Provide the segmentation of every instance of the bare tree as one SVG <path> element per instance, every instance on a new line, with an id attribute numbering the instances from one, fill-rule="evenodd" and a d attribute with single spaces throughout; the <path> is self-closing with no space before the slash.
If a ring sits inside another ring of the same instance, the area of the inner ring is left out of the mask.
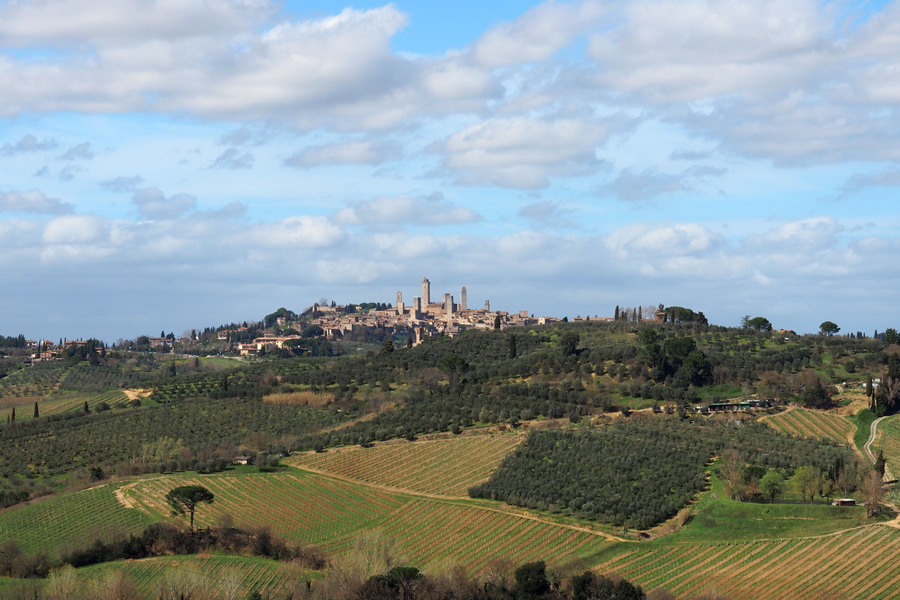
<path id="1" fill-rule="evenodd" d="M 728 487 L 731 499 L 733 499 L 740 493 L 740 489 L 743 484 L 743 471 L 745 464 L 739 453 L 733 449 L 724 451 L 719 460 L 719 469 Z"/>
<path id="2" fill-rule="evenodd" d="M 884 487 L 881 476 L 873 470 L 866 473 L 860 485 L 860 492 L 867 510 L 867 517 L 876 513 L 885 494 Z"/>

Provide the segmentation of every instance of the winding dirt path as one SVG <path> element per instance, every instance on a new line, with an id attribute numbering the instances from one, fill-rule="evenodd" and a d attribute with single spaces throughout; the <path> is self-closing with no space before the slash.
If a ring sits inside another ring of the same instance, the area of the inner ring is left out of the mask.
<path id="1" fill-rule="evenodd" d="M 877 427 L 879 422 L 887 417 L 879 417 L 872 422 L 870 428 L 870 434 L 869 438 L 864 446 L 864 451 L 866 455 L 874 465 L 876 458 L 871 450 L 871 446 L 874 442 L 877 436 Z M 887 465 L 885 465 L 885 469 L 884 478 L 891 482 L 894 478 Z"/>

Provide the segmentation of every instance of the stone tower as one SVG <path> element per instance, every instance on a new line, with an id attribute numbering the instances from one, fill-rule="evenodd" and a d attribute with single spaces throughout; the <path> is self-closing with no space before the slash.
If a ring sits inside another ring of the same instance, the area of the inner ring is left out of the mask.
<path id="1" fill-rule="evenodd" d="M 431 301 L 430 298 L 430 281 L 425 276 L 422 283 L 422 297 L 423 309 L 427 308 Z"/>
<path id="2" fill-rule="evenodd" d="M 453 313 L 453 298 L 451 294 L 445 293 L 443 296 L 443 301 L 446 318 L 448 322 L 452 321 Z"/>
<path id="3" fill-rule="evenodd" d="M 465 286 L 462 286 L 461 291 L 459 307 L 459 311 L 467 311 L 467 291 Z"/>
<path id="4" fill-rule="evenodd" d="M 402 292 L 397 290 L 396 295 L 396 302 L 395 306 L 398 315 L 403 315 L 404 311 L 404 305 L 402 297 Z"/>

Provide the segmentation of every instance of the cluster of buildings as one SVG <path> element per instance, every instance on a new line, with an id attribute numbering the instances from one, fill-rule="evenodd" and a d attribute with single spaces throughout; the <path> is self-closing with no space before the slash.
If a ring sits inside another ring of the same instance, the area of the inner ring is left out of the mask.
<path id="1" fill-rule="evenodd" d="M 413 329 L 415 336 L 415 344 L 421 343 L 425 337 L 436 335 L 454 336 L 466 329 L 488 329 L 550 323 L 559 321 L 552 317 L 533 318 L 526 309 L 515 313 L 491 310 L 490 301 L 486 299 L 482 308 L 469 308 L 466 286 L 461 287 L 458 303 L 451 293 L 443 293 L 440 300 L 432 301 L 431 284 L 427 277 L 421 282 L 421 295 L 413 297 L 410 304 L 405 303 L 401 290 L 397 292 L 395 305 L 383 310 L 372 310 L 365 312 L 348 312 L 341 307 L 314 307 L 319 314 L 312 322 L 322 328 L 329 339 L 340 340 L 355 327 L 362 326 L 374 328 Z"/>

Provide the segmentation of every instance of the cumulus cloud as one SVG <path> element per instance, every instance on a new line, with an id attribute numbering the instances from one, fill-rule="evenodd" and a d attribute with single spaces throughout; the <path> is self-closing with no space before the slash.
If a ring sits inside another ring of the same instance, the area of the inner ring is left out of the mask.
<path id="1" fill-rule="evenodd" d="M 47 244 L 89 244 L 99 241 L 105 232 L 105 224 L 103 218 L 93 215 L 72 215 L 54 218 L 47 223 L 43 233 L 43 241 Z"/>
<path id="2" fill-rule="evenodd" d="M 444 155 L 444 167 L 456 177 L 458 182 L 465 185 L 484 185 L 489 184 L 524 189 L 547 187 L 551 176 L 574 176 L 594 173 L 604 165 L 596 156 L 597 147 L 603 144 L 609 134 L 609 126 L 604 122 L 588 119 L 545 119 L 525 117 L 508 117 L 488 120 L 468 127 L 452 135 L 434 149 Z"/>
<path id="3" fill-rule="evenodd" d="M 91 148 L 91 142 L 85 142 L 70 147 L 67 151 L 58 157 L 58 158 L 65 161 L 84 160 L 91 160 L 97 155 Z"/>
<path id="4" fill-rule="evenodd" d="M 719 177 L 725 173 L 727 169 L 702 165 L 697 165 L 677 174 L 660 173 L 654 169 L 648 169 L 636 174 L 630 169 L 625 169 L 619 173 L 615 180 L 601 187 L 599 191 L 603 194 L 610 194 L 624 201 L 631 202 L 649 201 L 661 196 L 681 193 L 697 189 L 703 180 L 710 177 Z"/>
<path id="5" fill-rule="evenodd" d="M 32 134 L 27 134 L 14 144 L 6 143 L 0 146 L 0 155 L 5 156 L 41 151 L 52 150 L 57 147 L 57 142 L 52 139 L 39 140 Z"/>
<path id="6" fill-rule="evenodd" d="M 289 218 L 273 223 L 265 223 L 255 226 L 247 235 L 247 240 L 266 247 L 299 248 L 325 248 L 334 246 L 342 242 L 346 235 L 343 228 L 322 217 L 309 216 L 303 215 Z"/>
<path id="7" fill-rule="evenodd" d="M 512 22 L 499 24 L 490 30 L 470 48 L 476 62 L 493 67 L 544 60 L 571 43 L 573 38 L 588 31 L 608 10 L 604 2 L 590 0 L 576 3 L 548 1 L 534 7 Z"/>
<path id="8" fill-rule="evenodd" d="M 287 166 L 306 168 L 324 165 L 341 164 L 358 164 L 375 165 L 399 157 L 402 151 L 399 145 L 386 142 L 360 141 L 318 145 L 310 146 L 293 154 L 284 161 Z"/>
<path id="9" fill-rule="evenodd" d="M 216 168 L 229 170 L 248 169 L 252 167 L 254 162 L 254 158 L 252 154 L 248 152 L 242 152 L 236 148 L 227 148 L 221 155 L 216 158 L 210 166 L 210 168 Z"/>
<path id="10" fill-rule="evenodd" d="M 372 227 L 407 224 L 414 225 L 435 226 L 477 222 L 482 218 L 472 210 L 445 201 L 442 194 L 438 193 L 424 198 L 415 198 L 407 196 L 382 197 L 360 202 L 336 212 L 331 220 L 340 225 L 363 225 Z"/>
<path id="11" fill-rule="evenodd" d="M 25 192 L 0 192 L 0 212 L 16 212 L 36 214 L 57 215 L 72 213 L 74 209 L 72 205 L 53 198 L 49 198 L 41 191 L 35 189 Z"/>
<path id="12" fill-rule="evenodd" d="M 139 185 L 144 181 L 143 177 L 137 176 L 119 176 L 114 178 L 101 181 L 98 184 L 100 188 L 111 192 L 122 193 L 132 192 L 136 190 L 138 185 Z"/>
<path id="13" fill-rule="evenodd" d="M 900 186 L 900 169 L 891 169 L 880 173 L 868 174 L 863 174 L 859 173 L 852 176 L 840 187 L 838 199 L 849 197 L 869 188 L 887 188 Z"/>
<path id="14" fill-rule="evenodd" d="M 162 191 L 157 188 L 143 188 L 135 191 L 132 200 L 138 210 L 141 217 L 153 220 L 166 220 L 178 218 L 195 207 L 196 199 L 193 195 L 181 193 L 166 197 Z"/>

